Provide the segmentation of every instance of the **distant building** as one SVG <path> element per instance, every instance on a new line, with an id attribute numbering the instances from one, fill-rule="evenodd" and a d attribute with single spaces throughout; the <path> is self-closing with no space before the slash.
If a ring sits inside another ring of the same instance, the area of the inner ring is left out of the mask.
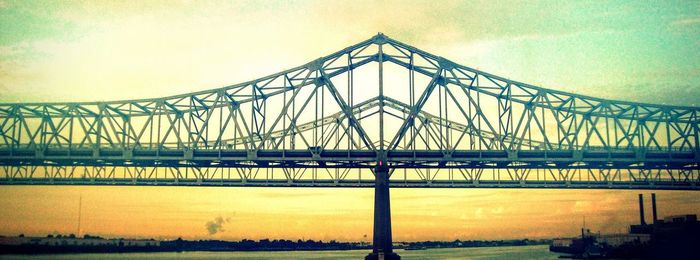
<path id="1" fill-rule="evenodd" d="M 8 237 L 0 236 L 0 245 L 15 246 L 27 244 L 29 244 L 30 238 L 26 237 Z"/>
<path id="2" fill-rule="evenodd" d="M 572 254 L 576 257 L 585 258 L 592 256 L 598 256 L 612 258 L 638 258 L 667 259 L 686 258 L 691 255 L 697 255 L 697 245 L 700 245 L 700 223 L 695 215 L 689 214 L 669 216 L 661 220 L 657 218 L 655 194 L 652 193 L 652 210 L 653 216 L 651 224 L 647 224 L 644 217 L 643 196 L 639 193 L 640 224 L 630 225 L 629 234 L 613 234 L 597 235 L 582 231 L 580 238 L 570 238 L 554 239 L 550 247 L 550 251 Z"/>
<path id="3" fill-rule="evenodd" d="M 655 220 L 654 224 L 634 225 L 630 225 L 630 233 L 637 234 L 657 234 L 662 233 L 677 232 L 685 230 L 689 230 L 694 228 L 698 228 L 700 224 L 697 219 L 697 216 L 693 214 L 686 214 L 684 215 L 680 215 L 668 216 L 661 220 Z"/>
<path id="4" fill-rule="evenodd" d="M 668 216 L 664 218 L 663 223 L 693 223 L 697 222 L 697 216 L 693 214 L 687 214 L 685 215 L 680 215 Z"/>
<path id="5" fill-rule="evenodd" d="M 612 247 L 618 247 L 624 244 L 633 243 L 645 244 L 649 242 L 651 238 L 651 234 L 606 234 L 602 235 L 598 235 L 596 238 L 596 242 L 600 244 L 605 244 Z"/>
<path id="6" fill-rule="evenodd" d="M 574 239 L 572 238 L 556 238 L 552 240 L 552 245 L 555 247 L 567 247 L 573 244 Z"/>

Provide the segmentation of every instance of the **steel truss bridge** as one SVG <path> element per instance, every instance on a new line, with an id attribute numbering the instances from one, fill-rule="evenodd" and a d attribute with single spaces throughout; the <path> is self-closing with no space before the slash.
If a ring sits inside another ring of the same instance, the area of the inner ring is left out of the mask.
<path id="1" fill-rule="evenodd" d="M 236 186 L 291 187 L 375 187 L 375 228 L 373 257 L 383 254 L 392 257 L 389 200 L 389 187 L 520 188 L 610 188 L 700 190 L 700 108 L 637 103 L 596 98 L 533 86 L 464 66 L 379 34 L 369 39 L 301 66 L 251 81 L 221 88 L 167 97 L 104 102 L 34 103 L 0 104 L 0 184 Z"/>

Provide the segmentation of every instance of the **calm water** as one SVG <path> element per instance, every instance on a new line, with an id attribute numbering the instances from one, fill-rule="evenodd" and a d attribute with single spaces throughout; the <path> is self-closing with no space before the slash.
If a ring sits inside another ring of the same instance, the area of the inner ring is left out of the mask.
<path id="1" fill-rule="evenodd" d="M 173 253 L 169 252 L 161 253 L 133 253 L 111 254 L 71 254 L 31 256 L 23 255 L 1 255 L 0 259 L 94 259 L 98 258 L 105 259 L 207 259 L 363 259 L 368 252 L 367 250 L 350 250 L 348 251 L 295 251 L 273 252 L 191 252 Z M 536 246 L 499 247 L 461 248 L 415 250 L 410 251 L 396 250 L 403 259 L 557 259 L 558 254 L 548 252 L 548 245 L 538 245 Z"/>

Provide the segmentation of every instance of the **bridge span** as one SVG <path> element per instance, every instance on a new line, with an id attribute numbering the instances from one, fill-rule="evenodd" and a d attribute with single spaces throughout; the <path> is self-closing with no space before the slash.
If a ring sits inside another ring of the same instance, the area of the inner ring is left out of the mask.
<path id="1" fill-rule="evenodd" d="M 700 190 L 700 108 L 638 103 L 597 98 L 533 86 L 464 66 L 379 34 L 374 37 L 298 67 L 236 85 L 168 97 L 102 102 L 34 103 L 0 103 L 0 185 L 134 185 L 299 187 L 375 187 L 374 251 L 368 258 L 397 256 L 392 252 L 389 195 L 389 187 L 651 189 Z"/>

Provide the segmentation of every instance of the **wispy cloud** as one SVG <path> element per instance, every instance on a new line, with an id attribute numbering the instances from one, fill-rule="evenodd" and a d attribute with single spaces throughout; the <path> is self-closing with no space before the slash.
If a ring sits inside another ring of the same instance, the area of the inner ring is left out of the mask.
<path id="1" fill-rule="evenodd" d="M 687 18 L 679 19 L 672 22 L 673 25 L 680 26 L 689 26 L 693 25 L 700 24 L 700 17 L 689 17 Z"/>

